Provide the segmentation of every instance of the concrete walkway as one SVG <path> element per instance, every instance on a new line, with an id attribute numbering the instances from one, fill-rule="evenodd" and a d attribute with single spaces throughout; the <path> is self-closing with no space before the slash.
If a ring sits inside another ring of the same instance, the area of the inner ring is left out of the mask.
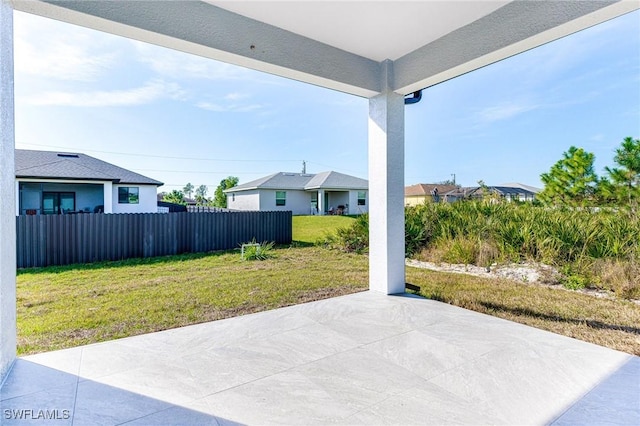
<path id="1" fill-rule="evenodd" d="M 21 358 L 17 361 L 1 392 L 1 424 L 73 425 L 98 424 L 444 424 L 640 424 L 640 358 L 449 305 L 406 295 L 394 297 L 366 292 L 162 332 Z"/>

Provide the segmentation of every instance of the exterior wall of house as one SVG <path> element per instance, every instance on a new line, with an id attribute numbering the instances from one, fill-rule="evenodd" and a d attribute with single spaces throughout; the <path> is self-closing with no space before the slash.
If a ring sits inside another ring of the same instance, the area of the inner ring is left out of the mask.
<path id="1" fill-rule="evenodd" d="M 104 183 L 95 183 L 95 181 L 66 181 L 62 180 L 56 181 L 38 181 L 34 179 L 16 179 L 16 215 L 25 214 L 27 210 L 35 210 L 37 214 L 42 214 L 42 192 L 73 192 L 75 195 L 75 204 L 74 211 L 86 211 L 93 212 L 96 207 L 104 204 L 103 187 Z"/>
<path id="2" fill-rule="evenodd" d="M 157 204 L 157 186 L 153 185 L 131 184 L 114 184 L 112 190 L 112 199 L 113 213 L 154 213 L 158 211 Z M 121 187 L 138 188 L 139 199 L 137 204 L 121 203 L 120 204 L 118 194 Z"/>
<path id="3" fill-rule="evenodd" d="M 405 196 L 405 205 L 408 206 L 413 206 L 420 205 L 425 203 L 425 201 L 432 201 L 432 196 L 427 196 L 429 197 L 422 195 L 424 196 L 411 196 L 409 197 Z"/>
<path id="4" fill-rule="evenodd" d="M 312 213 L 311 202 L 312 193 L 302 190 L 285 190 L 286 194 L 286 204 L 283 206 L 276 206 L 276 190 L 264 189 L 260 189 L 260 211 L 292 211 L 292 215 L 308 215 Z"/>
<path id="5" fill-rule="evenodd" d="M 232 193 L 227 193 L 227 208 L 234 210 L 255 211 L 260 210 L 260 195 L 258 190 L 251 190 L 247 191 L 244 191 Z"/>
<path id="6" fill-rule="evenodd" d="M 369 209 L 369 194 L 367 190 L 350 190 L 349 193 L 349 205 L 348 214 L 359 214 L 368 213 Z M 365 192 L 365 205 L 358 205 L 358 192 Z"/>
<path id="7" fill-rule="evenodd" d="M 103 205 L 103 186 L 100 184 L 74 184 L 52 183 L 23 183 L 20 186 L 20 214 L 25 214 L 27 209 L 36 210 L 40 213 L 41 203 L 41 194 L 44 192 L 73 192 L 75 195 L 75 206 L 74 211 L 80 211 L 93 212 L 97 206 Z"/>
<path id="8" fill-rule="evenodd" d="M 358 206 L 358 191 L 354 190 L 348 191 L 344 190 L 336 191 L 327 190 L 318 194 L 319 191 L 289 190 L 285 190 L 286 194 L 285 206 L 276 206 L 276 192 L 281 190 L 269 189 L 261 189 L 259 190 L 251 190 L 227 194 L 227 208 L 235 210 L 287 211 L 292 211 L 292 215 L 305 215 L 318 214 L 311 202 L 314 197 L 318 197 L 319 203 L 326 211 L 332 206 L 335 210 L 339 205 L 348 206 L 347 214 L 360 214 L 368 212 L 368 207 L 369 201 L 367 196 L 364 206 Z M 328 204 L 324 207 L 324 199 L 321 199 L 326 192 L 328 199 Z"/>

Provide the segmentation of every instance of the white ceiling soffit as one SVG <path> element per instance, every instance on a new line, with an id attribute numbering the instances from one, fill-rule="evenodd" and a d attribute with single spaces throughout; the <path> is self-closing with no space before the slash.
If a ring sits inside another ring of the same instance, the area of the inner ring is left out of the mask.
<path id="1" fill-rule="evenodd" d="M 239 14 L 321 42 L 378 62 L 388 59 L 395 60 L 459 28 L 469 24 L 507 4 L 511 0 L 459 1 L 355 1 L 351 0 L 289 1 L 257 0 L 240 1 L 220 0 L 205 0 L 210 3 Z"/>
<path id="2" fill-rule="evenodd" d="M 373 96 L 383 90 L 381 60 L 393 60 L 393 77 L 389 83 L 394 91 L 405 94 L 433 85 L 607 20 L 640 8 L 639 0 L 548 0 L 392 1 L 320 0 L 300 1 L 240 0 L 175 1 L 147 0 L 94 1 L 12 0 L 15 9 L 151 43 L 365 97 Z"/>

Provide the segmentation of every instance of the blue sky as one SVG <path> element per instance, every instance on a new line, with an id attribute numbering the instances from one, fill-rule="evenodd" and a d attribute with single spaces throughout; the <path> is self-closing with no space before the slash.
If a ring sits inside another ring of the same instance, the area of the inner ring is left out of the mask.
<path id="1" fill-rule="evenodd" d="M 208 185 L 210 196 L 222 178 L 237 175 L 243 183 L 277 171 L 301 171 L 303 159 L 310 173 L 332 170 L 367 178 L 367 100 L 361 98 L 15 11 L 16 148 L 83 152 L 166 183 L 160 190 L 180 189 L 187 183 Z M 420 104 L 406 106 L 406 184 L 428 183 L 450 179 L 455 173 L 457 182 L 469 187 L 481 179 L 490 184 L 518 182 L 541 187 L 539 176 L 550 168 L 572 144 L 596 154 L 596 169 L 599 174 L 612 162 L 614 151 L 625 136 L 640 137 L 640 10 L 425 90 Z"/>

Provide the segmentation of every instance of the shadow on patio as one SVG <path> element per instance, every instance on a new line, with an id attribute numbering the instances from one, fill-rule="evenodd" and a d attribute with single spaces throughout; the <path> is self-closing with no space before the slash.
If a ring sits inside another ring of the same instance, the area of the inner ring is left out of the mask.
<path id="1" fill-rule="evenodd" d="M 67 409 L 70 418 L 49 421 L 53 424 L 79 424 L 228 424 L 232 423 L 337 424 L 539 424 L 640 423 L 640 358 L 598 346 L 430 300 L 408 295 L 390 297 L 370 291 L 228 319 L 81 347 L 19 358 L 2 389 L 2 424 L 10 424 L 16 410 L 57 410 L 61 417 Z"/>

